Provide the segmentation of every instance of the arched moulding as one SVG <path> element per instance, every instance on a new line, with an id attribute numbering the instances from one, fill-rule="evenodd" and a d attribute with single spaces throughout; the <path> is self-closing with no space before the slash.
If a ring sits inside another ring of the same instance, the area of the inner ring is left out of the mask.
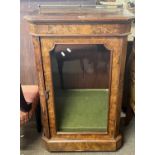
<path id="1" fill-rule="evenodd" d="M 45 39 L 42 43 L 43 46 L 46 47 L 46 51 L 50 52 L 54 51 L 55 47 L 60 44 L 60 45 L 63 44 L 74 44 L 72 45 L 76 44 L 74 45 L 79 44 L 86 44 L 84 45 L 88 44 L 89 45 L 94 44 L 98 45 L 97 44 L 103 45 L 106 49 L 107 50 L 111 52 L 112 52 L 117 48 L 114 46 L 118 46 L 118 41 L 116 40 L 112 40 L 108 38 L 108 39 L 106 38 L 102 38 L 104 39 L 100 39 L 94 43 L 93 40 L 91 43 L 91 40 L 87 41 L 83 43 L 81 41 L 78 43 L 79 42 L 74 43 L 70 41 L 72 40 L 68 40 L 67 42 L 62 42 L 60 39 L 60 43 L 56 41 L 56 42 L 50 40 L 52 39 L 46 40 Z"/>
<path id="2" fill-rule="evenodd" d="M 104 41 L 103 44 L 104 46 L 107 50 L 112 52 L 113 50 L 114 52 L 115 45 L 114 41 L 108 40 L 109 41 Z"/>
<path id="3" fill-rule="evenodd" d="M 96 41 L 96 44 L 101 44 L 107 49 L 105 50 L 112 51 L 114 50 L 114 44 L 116 44 L 112 42 L 114 41 L 103 41 L 103 43 L 97 43 Z M 60 44 L 58 43 L 53 43 L 55 42 L 51 43 L 50 40 L 46 45 L 46 47 L 50 53 L 52 51 L 55 49 L 56 45 Z M 89 43 L 83 43 L 86 45 L 90 44 L 91 45 L 90 41 Z M 68 44 L 73 44 L 69 42 L 68 42 Z M 80 41 L 79 44 L 81 44 Z M 64 43 L 59 43 L 62 44 Z M 77 44 L 76 42 L 75 44 Z"/>
<path id="4" fill-rule="evenodd" d="M 49 50 L 50 48 L 49 52 L 55 51 L 54 50 L 56 46 L 56 45 L 57 44 L 54 43 L 50 44 Z"/>

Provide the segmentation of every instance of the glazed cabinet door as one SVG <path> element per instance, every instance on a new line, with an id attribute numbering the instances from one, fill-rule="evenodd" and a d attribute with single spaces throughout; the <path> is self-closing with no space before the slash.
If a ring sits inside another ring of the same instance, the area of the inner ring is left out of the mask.
<path id="1" fill-rule="evenodd" d="M 64 137 L 77 139 L 81 137 L 91 139 L 93 136 L 102 138 L 107 137 L 114 137 L 119 132 L 117 127 L 119 122 L 121 94 L 122 84 L 121 85 L 122 80 L 124 57 L 125 53 L 123 44 L 124 40 L 116 38 L 71 38 L 48 38 L 44 37 L 40 39 L 44 79 L 49 123 L 49 128 L 50 136 L 59 138 Z"/>

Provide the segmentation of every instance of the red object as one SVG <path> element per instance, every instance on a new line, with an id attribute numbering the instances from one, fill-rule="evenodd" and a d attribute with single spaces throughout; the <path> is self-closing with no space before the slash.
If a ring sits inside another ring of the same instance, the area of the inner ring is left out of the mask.
<path id="1" fill-rule="evenodd" d="M 22 125 L 27 123 L 29 121 L 36 111 L 37 106 L 39 102 L 39 97 L 38 86 L 36 85 L 22 85 L 22 89 L 24 97 L 26 101 L 27 102 L 32 104 L 32 107 L 29 112 L 24 112 L 20 110 L 20 124 L 22 127 Z"/>

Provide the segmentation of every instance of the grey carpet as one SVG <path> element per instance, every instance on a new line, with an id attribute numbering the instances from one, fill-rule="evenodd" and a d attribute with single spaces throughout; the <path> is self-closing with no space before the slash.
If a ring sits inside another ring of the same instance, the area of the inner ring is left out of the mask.
<path id="1" fill-rule="evenodd" d="M 42 145 L 41 138 L 41 134 L 37 133 L 34 120 L 30 121 L 28 124 L 21 128 L 21 132 L 20 134 L 24 136 L 22 137 L 21 135 L 20 142 L 20 154 L 23 155 L 134 155 L 135 153 L 135 121 L 133 118 L 132 120 L 128 126 L 124 128 L 124 143 L 122 147 L 116 152 L 80 152 L 62 153 L 53 153 L 46 151 L 44 147 Z"/>

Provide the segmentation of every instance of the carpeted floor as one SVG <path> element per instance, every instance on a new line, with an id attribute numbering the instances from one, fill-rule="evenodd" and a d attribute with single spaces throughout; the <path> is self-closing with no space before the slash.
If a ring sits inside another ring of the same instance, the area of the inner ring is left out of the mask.
<path id="1" fill-rule="evenodd" d="M 128 126 L 124 128 L 124 143 L 122 147 L 116 152 L 83 152 L 59 153 L 53 153 L 46 151 L 44 147 L 42 146 L 41 135 L 42 134 L 37 133 L 34 120 L 30 121 L 28 124 L 21 128 L 21 132 L 20 145 L 21 143 L 20 149 L 21 155 L 73 155 L 71 154 L 76 155 L 134 155 L 135 153 L 135 121 L 133 118 L 132 120 Z"/>

